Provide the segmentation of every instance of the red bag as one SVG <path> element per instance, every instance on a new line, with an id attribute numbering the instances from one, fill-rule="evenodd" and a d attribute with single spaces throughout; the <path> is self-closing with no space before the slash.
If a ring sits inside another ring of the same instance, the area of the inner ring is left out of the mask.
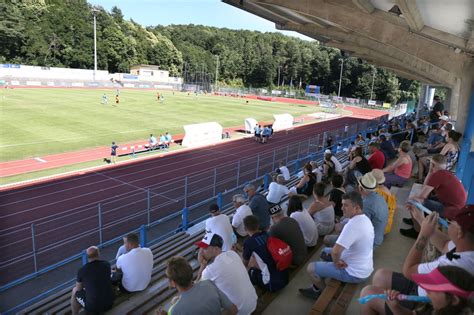
<path id="1" fill-rule="evenodd" d="M 291 266 L 293 254 L 291 249 L 289 245 L 283 241 L 277 238 L 269 236 L 267 243 L 267 248 L 269 251 L 275 262 L 276 266 L 279 271 L 283 271 L 287 269 Z"/>

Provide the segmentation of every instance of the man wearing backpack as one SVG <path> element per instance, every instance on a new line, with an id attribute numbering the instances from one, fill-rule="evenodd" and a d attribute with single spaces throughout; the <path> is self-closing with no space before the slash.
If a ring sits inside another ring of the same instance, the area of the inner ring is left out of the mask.
<path id="1" fill-rule="evenodd" d="M 251 215 L 244 218 L 244 226 L 249 236 L 244 243 L 242 256 L 244 261 L 244 265 L 248 268 L 248 272 L 252 283 L 261 287 L 262 288 L 271 292 L 275 292 L 281 289 L 287 285 L 289 280 L 287 270 L 280 271 L 267 247 L 268 237 L 267 232 L 259 230 L 259 220 L 255 215 Z"/>
<path id="2" fill-rule="evenodd" d="M 269 233 L 270 236 L 277 238 L 289 245 L 292 251 L 293 257 L 292 261 L 293 265 L 300 265 L 304 260 L 307 254 L 307 249 L 302 231 L 301 230 L 298 223 L 295 219 L 285 216 L 280 205 L 276 204 L 269 209 L 269 213 L 271 217 L 274 224 L 271 227 Z"/>
<path id="3" fill-rule="evenodd" d="M 325 261 L 308 263 L 307 272 L 313 284 L 310 288 L 298 289 L 303 296 L 313 299 L 317 299 L 321 293 L 324 287 L 324 278 L 330 278 L 348 283 L 360 283 L 366 280 L 370 276 L 373 271 L 373 254 L 374 228 L 370 220 L 362 211 L 363 205 L 362 197 L 359 192 L 353 191 L 342 196 L 342 208 L 344 217 L 349 219 L 343 228 L 341 233 L 338 237 L 335 245 L 331 248 L 325 248 L 323 251 L 330 254 L 330 262 Z"/>

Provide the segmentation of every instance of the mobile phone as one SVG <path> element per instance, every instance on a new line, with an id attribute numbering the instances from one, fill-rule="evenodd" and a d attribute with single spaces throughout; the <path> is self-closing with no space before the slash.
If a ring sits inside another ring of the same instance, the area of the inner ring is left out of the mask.
<path id="1" fill-rule="evenodd" d="M 413 200 L 408 200 L 408 204 L 409 203 L 413 205 L 421 211 L 427 214 L 428 215 L 432 213 L 432 211 L 427 208 L 420 203 Z M 441 225 L 446 228 L 448 228 L 448 222 L 444 219 L 440 217 L 439 216 L 438 223 Z"/>

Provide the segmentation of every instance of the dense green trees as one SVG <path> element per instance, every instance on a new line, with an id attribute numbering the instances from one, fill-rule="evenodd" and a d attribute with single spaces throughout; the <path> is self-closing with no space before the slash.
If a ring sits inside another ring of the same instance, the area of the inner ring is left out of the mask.
<path id="1" fill-rule="evenodd" d="M 344 59 L 341 95 L 365 98 L 369 98 L 374 77 L 373 98 L 391 102 L 419 97 L 419 83 L 397 77 L 392 73 L 382 69 L 376 69 L 362 60 L 343 55 L 339 50 L 323 46 L 315 41 L 310 42 L 276 33 L 266 33 L 244 30 L 234 30 L 196 25 L 177 25 L 149 27 L 145 28 L 132 20 L 125 20 L 120 9 L 115 7 L 109 12 L 101 8 L 97 15 L 98 67 L 113 72 L 128 72 L 131 64 L 156 64 L 164 69 L 169 69 L 172 75 L 182 75 L 183 71 L 194 72 L 206 72 L 213 81 L 218 55 L 220 84 L 253 87 L 274 87 L 278 84 L 298 88 L 301 81 L 303 89 L 306 84 L 319 84 L 324 94 L 337 94 L 339 82 L 340 59 Z M 84 0 L 11 0 L 6 2 L 0 2 L 0 62 L 80 68 L 93 68 L 93 32 L 91 6 Z"/>

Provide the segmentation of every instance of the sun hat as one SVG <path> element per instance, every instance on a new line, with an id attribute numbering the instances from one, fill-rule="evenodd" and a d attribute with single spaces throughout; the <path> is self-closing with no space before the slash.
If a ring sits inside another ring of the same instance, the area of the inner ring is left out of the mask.
<path id="1" fill-rule="evenodd" d="M 427 274 L 412 274 L 412 280 L 416 283 L 422 288 L 428 291 L 441 292 L 451 293 L 451 294 L 462 297 L 466 299 L 474 295 L 474 292 L 464 290 L 451 283 L 439 270 L 438 267 Z"/>
<path id="2" fill-rule="evenodd" d="M 360 186 L 365 190 L 369 191 L 373 191 L 375 190 L 377 186 L 377 182 L 375 178 L 371 172 L 369 172 L 364 175 L 360 177 L 357 179 Z"/>
<path id="3" fill-rule="evenodd" d="M 381 169 L 373 169 L 372 172 L 372 174 L 375 179 L 378 185 L 379 184 L 383 184 L 385 182 L 385 178 L 384 173 Z"/>

